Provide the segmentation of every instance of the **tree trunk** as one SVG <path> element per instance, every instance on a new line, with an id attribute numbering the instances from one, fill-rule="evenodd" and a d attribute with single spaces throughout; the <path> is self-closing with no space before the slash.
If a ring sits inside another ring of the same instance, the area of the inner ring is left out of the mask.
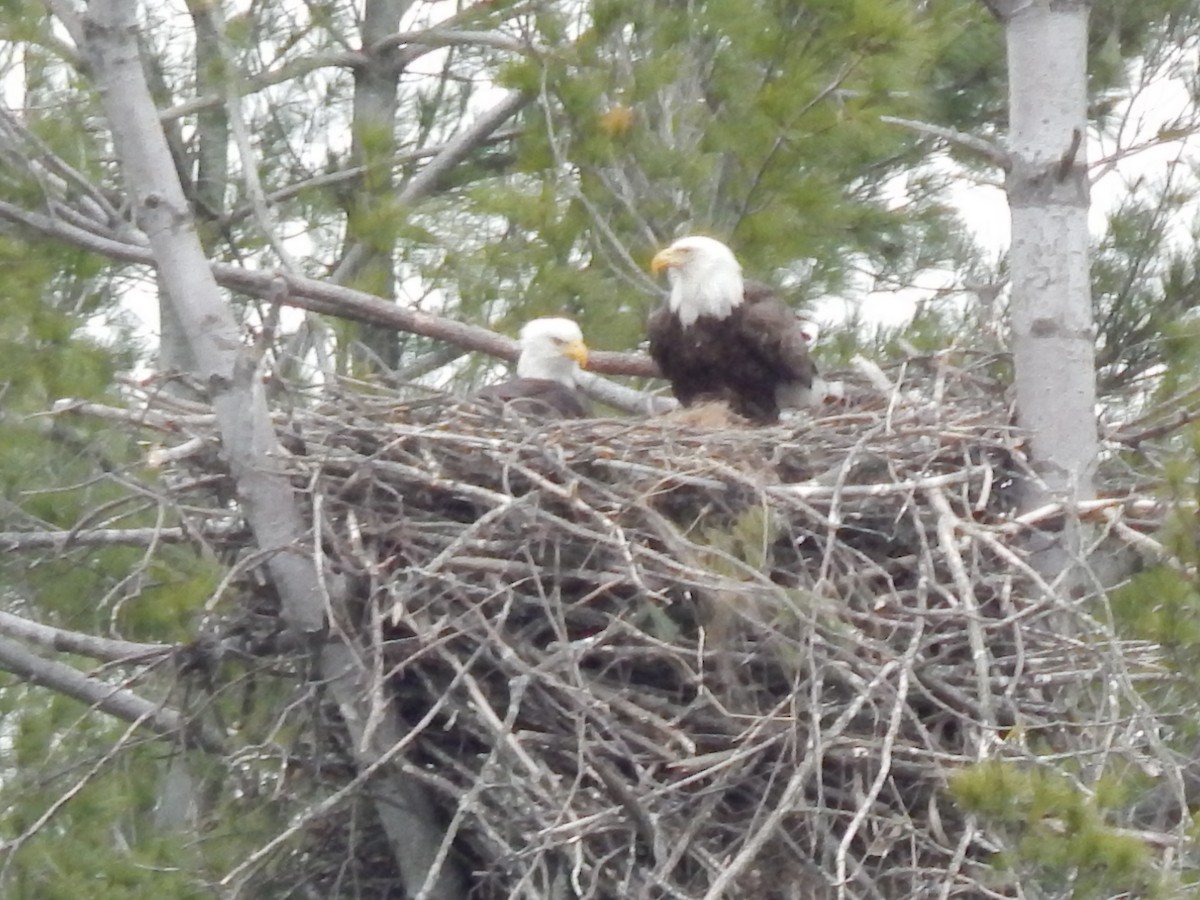
<path id="1" fill-rule="evenodd" d="M 197 374 L 208 389 L 243 509 L 283 599 L 287 624 L 295 633 L 318 633 L 324 626 L 324 602 L 311 571 L 312 563 L 295 552 L 304 533 L 294 493 L 285 475 L 255 361 L 243 347 L 233 315 L 223 301 L 195 230 L 192 217 L 139 62 L 137 44 L 124 33 L 134 34 L 133 5 L 115 0 L 90 4 L 85 51 L 95 75 L 133 202 L 135 218 L 148 237 L 161 284 L 197 360 Z"/>
<path id="2" fill-rule="evenodd" d="M 345 604 L 337 582 L 320 571 L 305 544 L 311 532 L 282 464 L 283 454 L 274 432 L 255 358 L 242 344 L 231 312 L 223 300 L 196 233 L 194 222 L 139 60 L 137 45 L 137 4 L 128 0 L 92 0 L 85 23 L 83 50 L 101 96 L 137 220 L 148 238 L 159 277 L 198 363 L 197 373 L 208 388 L 222 443 L 242 509 L 282 603 L 283 618 L 300 645 L 324 642 L 319 674 L 331 687 L 351 734 L 360 736 L 372 712 L 370 691 L 345 689 L 345 684 L 363 684 L 365 654 L 352 635 L 325 636 L 327 607 L 337 613 Z M 387 828 L 408 896 L 413 896 L 430 880 L 429 900 L 459 900 L 465 896 L 465 880 L 453 864 L 437 857 L 444 835 L 432 813 L 434 803 L 425 787 L 392 766 L 380 769 L 373 796 L 381 820 Z M 394 712 L 385 704 L 375 733 L 394 745 L 406 732 Z M 365 768 L 379 762 L 383 749 L 360 738 L 352 742 L 358 765 Z"/>
<path id="3" fill-rule="evenodd" d="M 394 51 L 372 52 L 372 48 L 397 31 L 402 17 L 411 5 L 411 0 L 366 0 L 361 32 L 361 43 L 368 55 L 367 63 L 356 70 L 353 107 L 351 165 L 364 167 L 364 173 L 352 197 L 347 219 L 346 250 L 361 248 L 354 265 L 342 273 L 343 282 L 384 298 L 393 298 L 395 291 L 394 229 L 386 225 L 391 220 L 386 210 L 396 205 L 392 168 L 396 146 L 395 137 L 399 74 L 393 62 Z M 399 366 L 399 335 L 393 330 L 368 325 L 362 327 L 360 340 L 367 351 L 367 368 L 381 363 L 390 370 Z"/>
<path id="4" fill-rule="evenodd" d="M 1096 419 L 1095 350 L 1089 275 L 1088 182 L 1086 167 L 1088 6 L 1085 0 L 1024 0 L 1006 3 L 995 0 L 989 4 L 1006 23 L 1009 78 L 1011 167 L 1006 185 L 1013 223 L 1010 262 L 1012 281 L 1011 317 L 1018 422 L 1030 434 L 1030 458 L 1040 480 L 1026 483 L 1021 503 L 1027 510 L 1052 501 L 1070 502 L 1094 496 L 1092 481 L 1098 450 Z"/>

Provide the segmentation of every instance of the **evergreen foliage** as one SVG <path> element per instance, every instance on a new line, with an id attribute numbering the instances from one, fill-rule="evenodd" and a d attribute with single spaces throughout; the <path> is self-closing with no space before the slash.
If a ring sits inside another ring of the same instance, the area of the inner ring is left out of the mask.
<path id="1" fill-rule="evenodd" d="M 1168 885 L 1152 874 L 1142 842 L 1137 837 L 1114 828 L 1105 822 L 1105 811 L 1127 805 L 1133 780 L 1127 772 L 1100 779 L 1093 791 L 1085 791 L 1067 774 L 1050 767 L 1023 767 L 1013 762 L 983 762 L 958 774 L 950 788 L 963 807 L 993 825 L 1011 832 L 1011 848 L 997 855 L 997 869 L 1018 874 L 1022 883 L 1035 885 L 1042 896 L 1067 896 L 1081 900 L 1100 900 L 1120 891 L 1146 898 L 1168 898 Z"/>

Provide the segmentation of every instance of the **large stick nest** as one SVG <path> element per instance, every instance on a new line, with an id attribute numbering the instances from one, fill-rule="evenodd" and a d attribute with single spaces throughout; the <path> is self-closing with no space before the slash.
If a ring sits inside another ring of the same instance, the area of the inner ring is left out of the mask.
<path id="1" fill-rule="evenodd" d="M 892 395 L 767 427 L 700 427 L 668 417 L 534 423 L 449 402 L 402 405 L 377 393 L 341 389 L 284 425 L 295 482 L 310 499 L 320 560 L 354 599 L 334 627 L 359 636 L 386 699 L 414 733 L 404 765 L 443 799 L 456 856 L 475 872 L 477 897 L 854 898 L 1020 896 L 1020 872 L 998 873 L 990 864 L 1015 839 L 963 810 L 950 787 L 957 775 L 983 760 L 1005 758 L 1036 770 L 1044 756 L 1077 760 L 1075 784 L 1085 794 L 1114 758 L 1137 764 L 1151 754 L 1151 733 L 1128 689 L 1132 673 L 1159 678 L 1153 646 L 1118 642 L 1088 609 L 1031 569 L 1012 509 L 1025 458 L 998 386 L 977 374 L 909 375 Z M 216 452 L 180 456 L 168 464 L 167 483 L 219 487 L 223 467 Z M 215 447 L 208 420 L 192 417 L 184 431 Z"/>

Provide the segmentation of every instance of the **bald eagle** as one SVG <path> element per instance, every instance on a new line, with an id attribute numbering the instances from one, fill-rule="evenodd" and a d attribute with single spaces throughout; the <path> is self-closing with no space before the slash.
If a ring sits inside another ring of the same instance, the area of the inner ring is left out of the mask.
<path id="1" fill-rule="evenodd" d="M 588 352 L 579 327 L 574 321 L 563 318 L 538 318 L 525 323 L 519 335 L 520 353 L 517 364 L 517 378 L 483 388 L 475 395 L 482 401 L 502 405 L 524 415 L 550 419 L 586 417 L 589 413 L 588 403 L 576 387 L 576 375 L 579 366 L 586 364 Z"/>
<path id="2" fill-rule="evenodd" d="M 741 267 L 731 250 L 718 240 L 700 235 L 681 238 L 653 257 L 651 272 L 667 271 L 671 290 L 668 301 L 652 313 L 648 321 L 649 353 L 670 383 L 674 394 L 684 406 L 715 400 L 727 402 L 732 411 L 759 425 L 777 421 L 781 407 L 798 408 L 811 404 L 816 369 L 808 353 L 813 326 L 803 323 L 769 286 L 743 280 Z"/>

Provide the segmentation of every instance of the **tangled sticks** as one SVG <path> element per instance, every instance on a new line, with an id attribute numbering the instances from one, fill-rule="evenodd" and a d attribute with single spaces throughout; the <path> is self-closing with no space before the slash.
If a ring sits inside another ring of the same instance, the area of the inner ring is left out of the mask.
<path id="1" fill-rule="evenodd" d="M 311 500 L 316 551 L 352 597 L 333 626 L 360 639 L 378 691 L 412 729 L 405 767 L 443 800 L 455 852 L 474 873 L 476 896 L 637 898 L 1020 897 L 1020 868 L 996 869 L 995 852 L 1013 849 L 1021 830 L 979 816 L 952 785 L 985 760 L 1009 760 L 1022 772 L 1070 759 L 1075 786 L 1086 794 L 1116 759 L 1136 766 L 1157 752 L 1134 681 L 1164 678 L 1154 645 L 1119 641 L 1087 602 L 1068 601 L 1024 562 L 1010 494 L 1021 469 L 1020 439 L 985 392 L 965 381 L 944 384 L 937 404 L 901 395 L 768 428 L 703 428 L 673 420 L 596 419 L 533 424 L 462 406 L 413 404 L 349 390 L 282 425 L 292 439 L 291 472 Z M 169 484 L 221 479 L 217 455 L 165 450 Z M 325 843 L 293 861 L 314 870 L 342 865 L 346 848 Z M 187 428 L 200 447 L 212 439 L 198 418 Z M 1175 838 L 1146 842 L 1158 853 Z"/>

